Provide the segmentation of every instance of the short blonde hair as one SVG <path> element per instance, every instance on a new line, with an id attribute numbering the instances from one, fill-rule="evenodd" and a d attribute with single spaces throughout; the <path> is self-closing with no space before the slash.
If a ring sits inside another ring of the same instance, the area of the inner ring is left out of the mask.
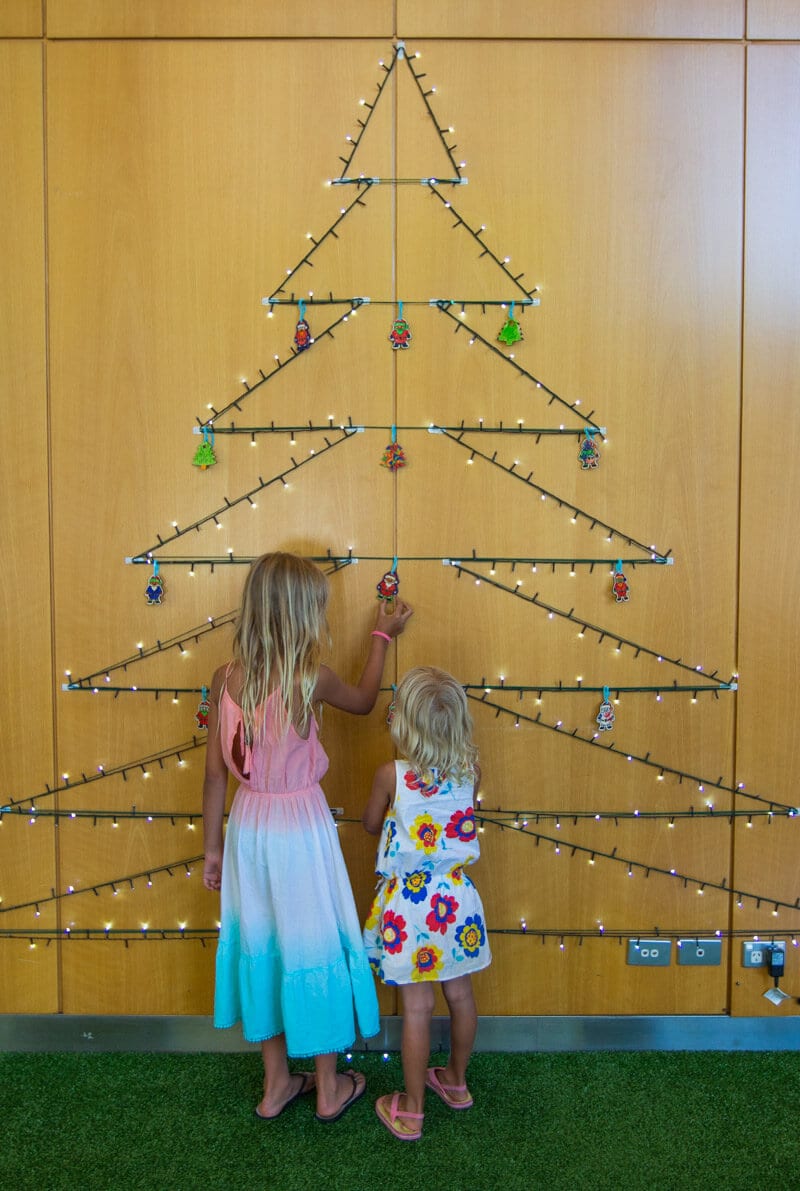
<path id="1" fill-rule="evenodd" d="M 244 678 L 240 702 L 248 739 L 253 740 L 260 728 L 260 709 L 272 689 L 279 690 L 277 717 L 279 729 L 284 734 L 292 721 L 305 733 L 312 711 L 312 698 L 318 677 L 323 643 L 328 639 L 327 617 L 328 582 L 324 574 L 311 561 L 292 554 L 276 552 L 263 555 L 253 563 L 246 579 L 234 639 L 234 656 L 242 666 Z"/>
<path id="2" fill-rule="evenodd" d="M 465 781 L 475 773 L 477 750 L 472 741 L 472 722 L 463 688 L 451 674 L 433 667 L 418 667 L 406 672 L 397 689 L 391 726 L 391 736 L 399 751 L 419 774 L 434 768 L 457 781 Z"/>

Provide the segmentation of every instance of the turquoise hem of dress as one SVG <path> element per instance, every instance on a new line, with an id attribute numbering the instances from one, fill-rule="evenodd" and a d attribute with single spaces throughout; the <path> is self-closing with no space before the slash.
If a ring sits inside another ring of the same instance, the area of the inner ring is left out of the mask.
<path id="1" fill-rule="evenodd" d="M 379 1011 L 373 976 L 364 955 L 344 952 L 329 966 L 285 973 L 276 953 L 257 957 L 248 957 L 220 942 L 218 948 L 214 1016 L 214 1028 L 227 1029 L 241 1023 L 244 1039 L 249 1042 L 259 1043 L 282 1034 L 286 1037 L 287 1053 L 294 1058 L 333 1053 L 352 1046 L 358 1031 L 365 1038 L 372 1037 L 380 1031 Z"/>

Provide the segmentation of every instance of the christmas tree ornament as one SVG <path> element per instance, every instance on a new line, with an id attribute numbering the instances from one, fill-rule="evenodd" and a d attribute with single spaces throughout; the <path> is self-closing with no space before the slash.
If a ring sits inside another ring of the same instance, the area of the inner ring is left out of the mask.
<path id="1" fill-rule="evenodd" d="M 294 341 L 295 351 L 299 353 L 309 348 L 313 342 L 309 325 L 305 317 L 305 302 L 301 299 L 298 304 L 298 321 L 295 328 Z"/>
<path id="2" fill-rule="evenodd" d="M 163 578 L 160 574 L 158 561 L 153 559 L 153 570 L 145 590 L 145 594 L 147 603 L 153 605 L 160 605 L 163 601 L 165 593 L 165 587 Z"/>
<path id="3" fill-rule="evenodd" d="M 513 300 L 510 306 L 509 315 L 499 333 L 497 337 L 498 341 L 508 346 L 510 346 L 524 339 L 522 330 L 518 321 L 514 318 L 515 304 Z"/>
<path id="4" fill-rule="evenodd" d="M 210 705 L 208 699 L 208 688 L 203 685 L 201 693 L 201 700 L 196 711 L 195 716 L 197 727 L 202 730 L 208 730 L 208 718 L 210 710 Z"/>
<path id="5" fill-rule="evenodd" d="M 615 720 L 615 713 L 613 705 L 610 699 L 610 692 L 609 688 L 604 686 L 603 691 L 603 698 L 596 717 L 596 721 L 601 732 L 605 731 L 609 731 L 613 728 Z"/>
<path id="6" fill-rule="evenodd" d="M 392 724 L 396 708 L 396 692 L 397 688 L 395 683 L 391 684 L 392 694 L 392 698 L 387 709 L 386 722 L 388 726 Z"/>
<path id="7" fill-rule="evenodd" d="M 214 465 L 217 461 L 214 449 L 214 435 L 213 428 L 206 426 L 202 426 L 202 441 L 195 453 L 193 460 L 193 465 L 199 467 L 204 470 Z"/>
<path id="8" fill-rule="evenodd" d="M 581 441 L 578 456 L 580 463 L 582 469 L 594 469 L 598 467 L 600 459 L 600 452 L 598 447 L 595 443 L 593 437 L 598 432 L 587 427 L 584 431 L 584 436 Z"/>
<path id="9" fill-rule="evenodd" d="M 613 574 L 612 587 L 612 593 L 616 602 L 627 602 L 629 599 L 629 585 L 626 577 L 622 569 L 622 561 L 618 560 Z"/>
<path id="10" fill-rule="evenodd" d="M 389 339 L 394 350 L 405 349 L 409 347 L 412 336 L 409 325 L 403 315 L 403 302 L 398 302 L 398 317 L 394 320 L 390 334 Z"/>
<path id="11" fill-rule="evenodd" d="M 397 557 L 393 561 L 392 569 L 384 575 L 376 587 L 378 599 L 390 603 L 394 601 L 397 595 L 399 588 L 399 577 L 397 573 Z"/>
<path id="12" fill-rule="evenodd" d="M 382 465 L 386 467 L 393 472 L 406 465 L 406 459 L 405 452 L 401 445 L 397 442 L 396 431 L 396 426 L 392 426 L 391 431 L 391 441 L 384 450 L 383 456 L 381 461 Z"/>

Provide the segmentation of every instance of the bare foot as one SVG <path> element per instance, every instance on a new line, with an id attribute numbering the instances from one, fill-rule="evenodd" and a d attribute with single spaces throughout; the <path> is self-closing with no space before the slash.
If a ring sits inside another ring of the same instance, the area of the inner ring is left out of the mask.
<path id="1" fill-rule="evenodd" d="M 363 1073 L 348 1071 L 336 1076 L 336 1096 L 330 1100 L 324 1099 L 318 1088 L 316 1117 L 319 1121 L 332 1122 L 339 1119 L 347 1110 L 354 1103 L 363 1096 L 366 1090 L 366 1078 Z"/>
<path id="2" fill-rule="evenodd" d="M 266 1093 L 255 1110 L 255 1115 L 263 1120 L 271 1120 L 276 1118 L 292 1103 L 301 1096 L 315 1090 L 315 1077 L 313 1073 L 307 1072 L 299 1072 L 290 1075 L 288 1087 L 281 1089 L 279 1093 Z"/>

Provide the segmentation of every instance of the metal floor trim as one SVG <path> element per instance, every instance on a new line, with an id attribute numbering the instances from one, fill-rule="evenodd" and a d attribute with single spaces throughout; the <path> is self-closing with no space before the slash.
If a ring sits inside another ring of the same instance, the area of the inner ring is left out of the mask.
<path id="1" fill-rule="evenodd" d="M 800 1017 L 741 1017 L 715 1016 L 625 1016 L 571 1017 L 547 1016 L 481 1017 L 475 1051 L 491 1052 L 630 1051 L 767 1051 L 800 1050 Z M 0 1050 L 7 1052 L 243 1052 L 258 1050 L 258 1045 L 244 1042 L 239 1028 L 216 1030 L 208 1016 L 0 1015 Z M 391 1052 L 400 1050 L 401 1018 L 383 1017 L 379 1035 L 368 1040 L 356 1039 L 352 1051 Z M 432 1023 L 432 1050 L 447 1050 L 450 1019 L 436 1016 Z"/>

